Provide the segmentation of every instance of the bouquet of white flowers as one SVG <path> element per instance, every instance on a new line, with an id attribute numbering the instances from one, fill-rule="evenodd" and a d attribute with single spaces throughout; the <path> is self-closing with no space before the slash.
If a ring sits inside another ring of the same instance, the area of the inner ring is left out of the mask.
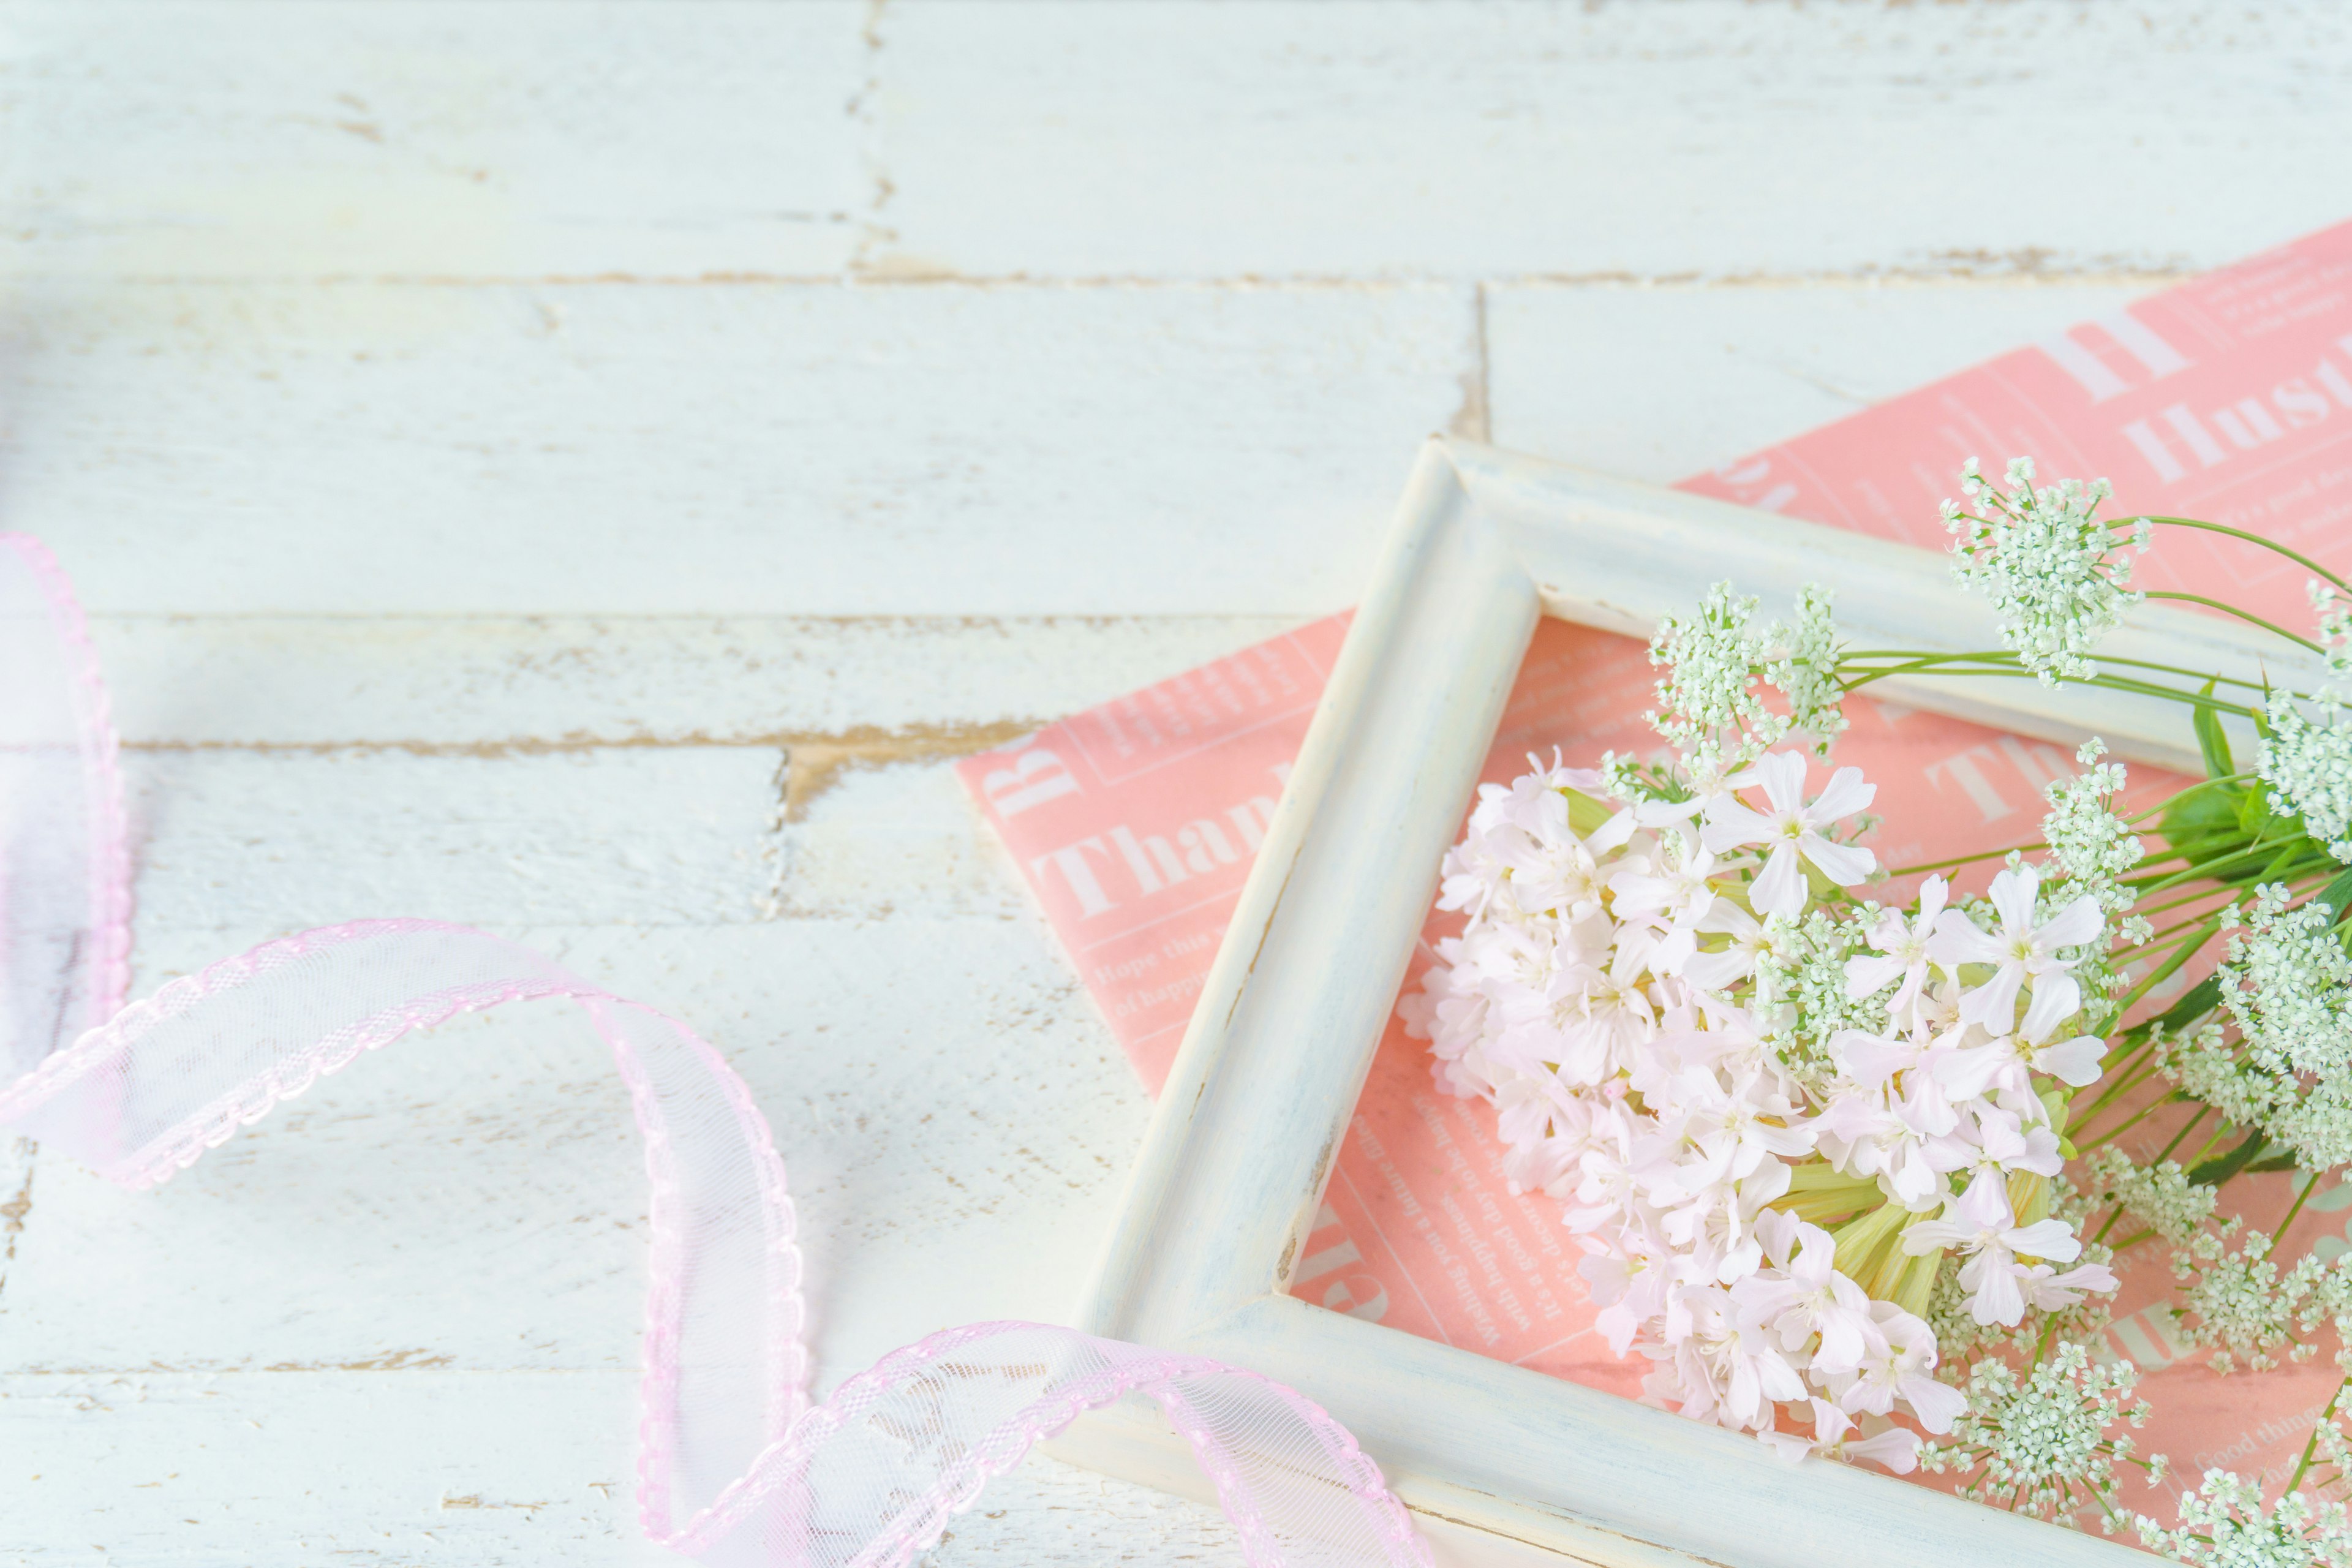
<path id="1" fill-rule="evenodd" d="M 2217 1469 L 2182 1503 L 2178 1529 L 2119 1509 L 2117 1466 L 2165 1472 L 2120 1429 L 2146 1419 L 2131 1363 L 2091 1353 L 2118 1251 L 2156 1242 L 2173 1251 L 2181 1331 L 2223 1371 L 2315 1354 L 2314 1334 L 2352 1319 L 2352 1262 L 2273 1264 L 2271 1237 L 2214 1218 L 2220 1187 L 2251 1170 L 2304 1173 L 2280 1236 L 2323 1174 L 2352 1159 L 2352 967 L 2340 919 L 2351 900 L 2352 736 L 2333 690 L 2289 694 L 2146 662 L 2103 671 L 2092 654 L 2133 604 L 2128 563 L 2160 527 L 2203 528 L 2287 554 L 2315 574 L 2316 638 L 2268 627 L 2351 674 L 2342 582 L 2279 545 L 2195 519 L 2098 520 L 2105 484 L 2036 487 L 2021 459 L 2004 490 L 1965 470 L 1966 507 L 1947 503 L 1960 579 L 2001 610 L 2005 648 L 1957 656 L 1842 647 L 1825 595 L 1808 591 L 1787 625 L 1763 625 L 1727 584 L 1655 637 L 1662 760 L 1609 756 L 1593 771 L 1538 763 L 1508 787 L 1486 785 L 1444 868 L 1441 906 L 1467 917 L 1403 1008 L 1444 1089 L 1494 1104 L 1513 1183 L 1560 1200 L 1612 1347 L 1652 1361 L 1644 1394 L 1690 1416 L 1751 1432 L 1784 1451 L 1958 1472 L 1964 1493 L 2066 1522 L 2088 1506 L 2185 1562 L 2352 1563 L 2344 1508 L 2317 1499 L 2348 1457 L 2332 1405 L 2280 1503 L 2265 1510 L 2259 1487 Z M 1884 868 L 1860 843 L 1875 790 L 1851 766 L 1808 784 L 1843 726 L 1841 700 L 1886 674 L 1944 671 L 2074 681 L 2177 698 L 2189 711 L 2210 775 L 2146 812 L 2122 810 L 2125 770 L 2086 743 L 2076 776 L 2051 784 L 2041 841 L 1933 866 Z M 2162 1155 L 2136 1165 L 2115 1141 L 2152 1115 L 2181 1121 Z M 2145 1000 L 2218 941 L 2216 971 L 2156 1016 Z M 2252 771 L 2235 768 L 2219 715 L 2250 716 L 2263 745 Z M 1962 894 L 1945 873 L 1998 861 L 1982 895 Z M 1916 889 L 1898 905 L 1867 896 L 1893 876 Z"/>

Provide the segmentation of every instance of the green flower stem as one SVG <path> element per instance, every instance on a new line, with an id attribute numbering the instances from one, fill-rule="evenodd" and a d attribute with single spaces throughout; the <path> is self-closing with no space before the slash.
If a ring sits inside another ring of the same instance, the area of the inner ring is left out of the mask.
<path id="1" fill-rule="evenodd" d="M 2018 653 L 2008 649 L 1987 649 L 1961 651 L 1918 649 L 1848 649 L 1840 651 L 1836 668 L 1839 673 L 1880 661 L 1892 660 L 1905 667 L 1958 663 L 1995 665 L 2021 669 Z M 2211 672 L 2155 661 L 2101 656 L 2103 662 L 2175 675 L 2200 684 L 2210 679 L 2259 690 L 2266 689 L 2261 683 L 2221 676 Z M 1890 672 L 1890 668 L 1864 672 L 1880 674 Z"/>
<path id="2" fill-rule="evenodd" d="M 2272 1233 L 2283 1243 L 2288 1229 L 2324 1175 L 2325 1172 L 2314 1172 L 2294 1199 L 2285 1215 Z"/>
<path id="3" fill-rule="evenodd" d="M 1958 671 L 1963 674 L 2030 674 L 2011 652 L 1940 653 L 1923 650 L 1869 650 L 1843 654 L 1834 671 L 1846 691 L 1886 676 L 1918 671 L 1951 673 L 1935 668 L 1938 666 L 1957 664 L 1996 667 Z M 2211 681 L 2259 692 L 2269 689 L 2263 683 L 2164 663 L 2101 654 L 2099 663 L 2177 676 L 2200 686 Z M 2153 688 L 2158 693 L 2188 700 L 2190 695 L 2168 687 Z M 1884 668 L 1862 668 L 1864 662 L 1880 659 L 1895 659 L 1900 662 Z M 2231 712 L 2245 712 L 2243 706 L 2209 699 L 2211 703 Z M 1862 678 L 1850 683 L 1843 680 L 1850 672 Z M 2087 683 L 2096 684 L 2100 678 L 2092 678 Z"/>
<path id="4" fill-rule="evenodd" d="M 2078 1131 L 2088 1132 L 2088 1123 L 2115 1108 L 2121 1097 L 2147 1081 L 2150 1074 L 2143 1070 L 2147 1063 L 2135 1059 L 2129 1065 L 2117 1068 L 2113 1082 L 2105 1086 L 2097 1100 L 2072 1117 L 2072 1125 Z M 2110 1141 L 2124 1130 L 2118 1127 L 2116 1131 L 2073 1138 L 2078 1149 L 2087 1149 Z M 2133 1054 L 2137 1058 L 2149 1048 L 2144 1047 Z"/>
<path id="5" fill-rule="evenodd" d="M 2128 1118 L 2113 1130 L 2088 1140 L 2075 1140 L 2077 1152 L 2087 1152 L 2112 1142 L 2144 1120 L 2167 1102 L 2167 1097 L 2158 1100 Z M 2144 1077 L 2137 1081 L 2144 1082 L 2147 1079 Z"/>
<path id="6" fill-rule="evenodd" d="M 2136 879 L 2126 879 L 2124 884 L 2146 895 L 2164 892 L 2194 881 L 2218 879 L 2217 872 L 2221 869 L 2232 869 L 2274 858 L 2283 840 L 2259 840 L 2240 850 L 2146 882 Z"/>
<path id="7" fill-rule="evenodd" d="M 2210 1113 L 2211 1108 L 2200 1103 L 2199 1109 L 2159 1153 L 2156 1163 L 2160 1163 L 2170 1157 L 2196 1126 L 2206 1115 Z"/>
<path id="8" fill-rule="evenodd" d="M 2242 609 L 2206 596 L 2189 593 L 2153 590 L 2145 592 L 2145 598 L 2193 603 L 2224 612 L 2315 653 L 2324 655 L 2326 651 L 2323 646 Z"/>
<path id="9" fill-rule="evenodd" d="M 2243 706 L 2198 692 L 2191 692 L 2119 676 L 2103 674 L 2073 683 L 2147 695 L 2230 714 L 2244 713 Z M 1870 672 L 1853 681 L 1841 680 L 1841 689 L 1848 693 L 1885 676 L 1912 672 L 1914 668 L 1925 673 L 1953 673 L 1928 668 L 1924 659 L 1915 666 L 1899 666 Z M 2035 673 L 2023 668 L 1990 665 L 1963 673 L 1989 678 L 2039 679 Z M 2174 667 L 2145 665 L 2201 681 L 2214 678 Z"/>
<path id="10" fill-rule="evenodd" d="M 2188 692 L 2149 682 L 2132 680 L 2126 678 L 2102 674 L 2079 683 L 2143 695 L 2155 696 L 2195 707 L 2230 714 L 2238 714 L 2245 711 L 2242 705 L 2231 703 L 2200 692 Z M 2194 679 L 2194 672 L 2179 671 Z M 2018 673 L 2022 676 L 2030 673 L 2021 669 Z"/>
<path id="11" fill-rule="evenodd" d="M 2158 662 L 2135 659 L 2104 653 L 2097 655 L 2098 663 L 2180 675 L 2189 679 L 2242 688 L 2250 691 L 2265 692 L 2270 689 L 2262 682 L 2230 677 L 2215 672 L 2200 672 Z"/>
<path id="12" fill-rule="evenodd" d="M 2123 818 L 2126 823 L 2137 823 L 2169 809 L 2183 799 L 2204 790 L 2253 780 L 2257 776 L 2254 773 L 2242 772 L 2200 780 L 2154 805 Z"/>
<path id="13" fill-rule="evenodd" d="M 2180 527 L 2227 535 L 2273 552 L 2296 563 L 2341 590 L 2352 592 L 2352 585 L 2315 561 L 2273 541 L 2245 531 L 2201 520 L 2165 516 L 2147 516 L 2110 522 L 2110 528 L 2132 527 L 2142 521 L 2159 526 Z"/>
<path id="14" fill-rule="evenodd" d="M 2204 930 L 2191 929 L 2173 955 L 2126 994 L 2116 1005 L 2116 1016 L 2126 1014 L 2154 987 L 2177 972 L 2220 930 L 2218 917 L 2200 923 Z"/>
<path id="15" fill-rule="evenodd" d="M 2204 1163 L 2226 1139 L 2231 1130 L 2229 1123 L 2224 1121 L 2209 1139 L 2185 1164 L 2189 1169 L 2193 1169 Z"/>
<path id="16" fill-rule="evenodd" d="M 2285 1489 L 2286 1494 L 2291 1494 L 2298 1489 L 2314 1462 L 2317 1447 L 2320 1431 L 2331 1419 L 2347 1387 L 2352 1387 L 2352 1376 L 2347 1376 L 2315 1420 L 2313 1432 Z"/>
<path id="17" fill-rule="evenodd" d="M 2105 1102 L 2085 1110 L 2078 1121 L 2084 1123 L 2116 1108 L 2119 1098 L 2141 1088 L 2161 1076 L 2162 1066 L 2151 1058 L 2137 1063 L 2102 1097 Z M 2085 1136 L 2069 1135 L 2078 1152 L 2084 1152 L 2111 1142 L 2167 1104 L 2179 1103 L 2187 1098 L 2168 1089 L 2113 1129 Z"/>
<path id="18" fill-rule="evenodd" d="M 2206 901 L 2221 895 L 2220 889 L 2207 889 L 2152 906 L 2136 907 L 2134 912 L 2143 915 L 2162 914 Z M 2147 951 L 2167 944 L 2167 940 L 2171 934 L 2182 931 L 2201 921 L 2216 918 L 2213 913 L 2189 917 L 2152 934 L 2148 941 L 2129 951 L 2134 952 Z"/>
<path id="19" fill-rule="evenodd" d="M 2112 1083 L 2103 1083 L 2098 1093 L 2089 1104 L 2079 1110 L 2074 1109 L 2070 1100 L 2069 1126 L 2080 1127 L 2106 1109 L 2111 1102 L 2113 1089 Z M 2112 1066 L 2105 1070 L 2105 1078 L 2117 1079 L 2129 1074 L 2153 1048 L 2155 1043 L 2152 1037 L 2135 1045 Z M 2086 1086 L 2076 1094 L 2090 1094 L 2090 1086 Z"/>
<path id="20" fill-rule="evenodd" d="M 2056 1333 L 2059 1324 L 2058 1315 L 2053 1312 L 2048 1316 L 2043 1329 L 2038 1339 L 2032 1354 L 2026 1364 L 2025 1371 L 2030 1374 L 2048 1352 Z"/>
<path id="21" fill-rule="evenodd" d="M 1890 878 L 1952 868 L 1990 858 L 2004 858 L 2010 854 L 2045 850 L 2050 847 L 2045 843 L 2037 843 L 1991 849 L 1944 860 L 1893 868 L 1887 873 Z"/>
<path id="22" fill-rule="evenodd" d="M 2028 673 L 2011 664 L 2005 665 L 1982 655 L 1923 656 L 1884 668 L 1860 671 L 1853 679 L 1847 679 L 1850 666 L 1842 659 L 1835 673 L 1842 692 L 1850 694 L 1885 677 L 1916 673 L 1954 673 L 1940 667 L 1954 664 L 1966 664 L 1979 667 L 1958 673 L 1982 675 L 2020 675 Z"/>

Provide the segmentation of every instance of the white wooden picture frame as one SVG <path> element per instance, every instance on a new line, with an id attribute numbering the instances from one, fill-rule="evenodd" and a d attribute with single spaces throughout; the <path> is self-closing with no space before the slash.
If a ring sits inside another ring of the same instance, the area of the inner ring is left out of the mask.
<path id="1" fill-rule="evenodd" d="M 1286 1289 L 1433 896 L 1442 854 L 1459 831 L 1503 706 L 1539 615 L 1643 635 L 1723 578 L 1783 609 L 1807 581 L 1834 587 L 1840 625 L 1858 645 L 1959 651 L 2000 646 L 1982 601 L 1957 591 L 1942 554 L 1457 442 L 1433 441 L 1424 451 L 1175 1060 L 1079 1326 L 1095 1333 L 1202 1353 L 1295 1384 L 1351 1428 L 1419 1521 L 1443 1563 L 1766 1567 L 2146 1563 L 2125 1547 L 1831 1461 L 1787 1465 L 1753 1439 L 1294 1300 Z M 2121 756 L 2194 771 L 2197 754 L 2180 708 L 2072 686 L 1990 679 L 1879 683 L 1885 698 L 2070 743 L 2095 731 Z M 1104 1471 L 1202 1497 L 1206 1484 L 1169 1427 L 1124 1406 L 1081 1420 L 1054 1451 Z M 2252 636 L 2217 619 L 2148 606 L 2104 651 L 2242 674 L 2263 666 Z"/>

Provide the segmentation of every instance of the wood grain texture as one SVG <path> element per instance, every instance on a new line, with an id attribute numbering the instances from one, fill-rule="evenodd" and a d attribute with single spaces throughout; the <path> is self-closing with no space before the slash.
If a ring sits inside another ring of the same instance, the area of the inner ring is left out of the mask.
<path id="1" fill-rule="evenodd" d="M 49 539 L 104 614 L 1317 615 L 1349 602 L 1414 444 L 1455 416 L 1475 357 L 1472 303 L 1460 289 L 1191 291 L 585 285 L 449 288 L 357 285 L 30 289 L 8 354 L 10 521 Z M 345 548 L 321 542 L 321 519 L 338 534 L 388 542 L 359 573 Z"/>
<path id="2" fill-rule="evenodd" d="M 635 1522 L 633 1460 L 625 1440 L 635 1413 L 633 1373 L 314 1373 L 0 1374 L 0 1479 L 11 1500 L 3 1562 L 47 1564 L 163 1563 L 237 1568 L 258 1561 L 384 1565 L 428 1563 L 675 1564 L 682 1560 L 643 1543 Z M 1097 1568 L 1103 1563 L 1210 1564 L 1240 1561 L 1234 1534 L 1214 1510 L 1039 1457 L 996 1484 L 976 1510 L 953 1522 L 929 1563 L 935 1568 Z"/>
<path id="3" fill-rule="evenodd" d="M 1419 438 L 1444 427 L 1652 479 L 1678 478 L 2195 268 L 2341 217 L 2347 24 L 2328 5 L 1468 6 L 583 4 L 9 3 L 0 8 L 0 524 L 48 536 L 80 578 L 118 692 L 139 826 L 142 987 L 268 934 L 370 911 L 479 920 L 696 1021 L 749 1075 L 791 1164 L 809 1240 L 820 1384 L 940 1323 L 1071 1311 L 1148 1110 L 943 759 L 1244 645 L 1355 597 Z M 355 1065 L 151 1198 L 124 1198 L 58 1161 L 0 1162 L 0 1564 L 644 1562 L 626 1491 L 643 1217 L 630 1131 L 583 1027 L 553 1009 L 480 1018 Z M 1143 1564 L 1238 1560 L 1213 1513 L 1039 1458 L 955 1526 L 938 1563 Z"/>
<path id="4" fill-rule="evenodd" d="M 209 0 L 188 5 L 11 4 L 5 16 L 9 238 L 0 270 L 19 275 L 191 278 L 504 277 L 832 272 L 855 254 L 873 188 L 852 107 L 867 77 L 862 9 L 852 0 L 793 4 L 513 5 L 279 5 L 266 0 Z"/>
<path id="5" fill-rule="evenodd" d="M 1292 616 L 1104 617 L 453 616 L 95 616 L 92 635 L 114 686 L 117 723 L 130 746 L 158 750 L 370 748 L 475 755 L 635 745 L 954 745 L 1006 726 L 1028 727 L 1250 646 L 1297 624 Z"/>
<path id="6" fill-rule="evenodd" d="M 877 255 L 910 273 L 1087 277 L 1551 277 L 1601 279 L 2142 275 L 2214 266 L 2340 217 L 2339 152 L 2352 125 L 2352 20 L 2326 0 L 2252 8 L 2165 3 L 1822 6 L 1712 0 L 1672 5 L 1429 5 L 974 7 L 937 0 L 890 6 L 884 16 L 879 154 L 894 184 Z"/>

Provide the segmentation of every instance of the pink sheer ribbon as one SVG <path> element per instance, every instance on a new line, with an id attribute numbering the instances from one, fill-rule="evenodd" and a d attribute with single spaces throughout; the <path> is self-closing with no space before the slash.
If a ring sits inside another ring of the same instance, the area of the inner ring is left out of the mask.
<path id="1" fill-rule="evenodd" d="M 612 1051 L 645 1139 L 652 1235 L 636 1497 L 645 1531 L 657 1542 L 716 1563 L 901 1564 L 929 1546 L 988 1482 L 1081 1413 L 1134 1394 L 1154 1399 L 1208 1474 L 1253 1565 L 1431 1563 L 1409 1517 L 1344 1428 L 1301 1394 L 1248 1372 L 1045 1325 L 1000 1321 L 949 1330 L 893 1353 L 812 1407 L 806 1399 L 800 1258 L 783 1168 L 748 1088 L 717 1051 L 679 1021 L 606 993 L 531 950 L 475 930 L 421 920 L 358 921 L 265 943 L 123 1007 L 131 901 L 120 787 L 103 684 L 68 583 L 37 541 L 0 538 L 0 1126 L 13 1126 L 132 1188 L 155 1185 L 358 1055 L 459 1015 L 512 1001 L 562 997 L 578 1003 Z"/>

